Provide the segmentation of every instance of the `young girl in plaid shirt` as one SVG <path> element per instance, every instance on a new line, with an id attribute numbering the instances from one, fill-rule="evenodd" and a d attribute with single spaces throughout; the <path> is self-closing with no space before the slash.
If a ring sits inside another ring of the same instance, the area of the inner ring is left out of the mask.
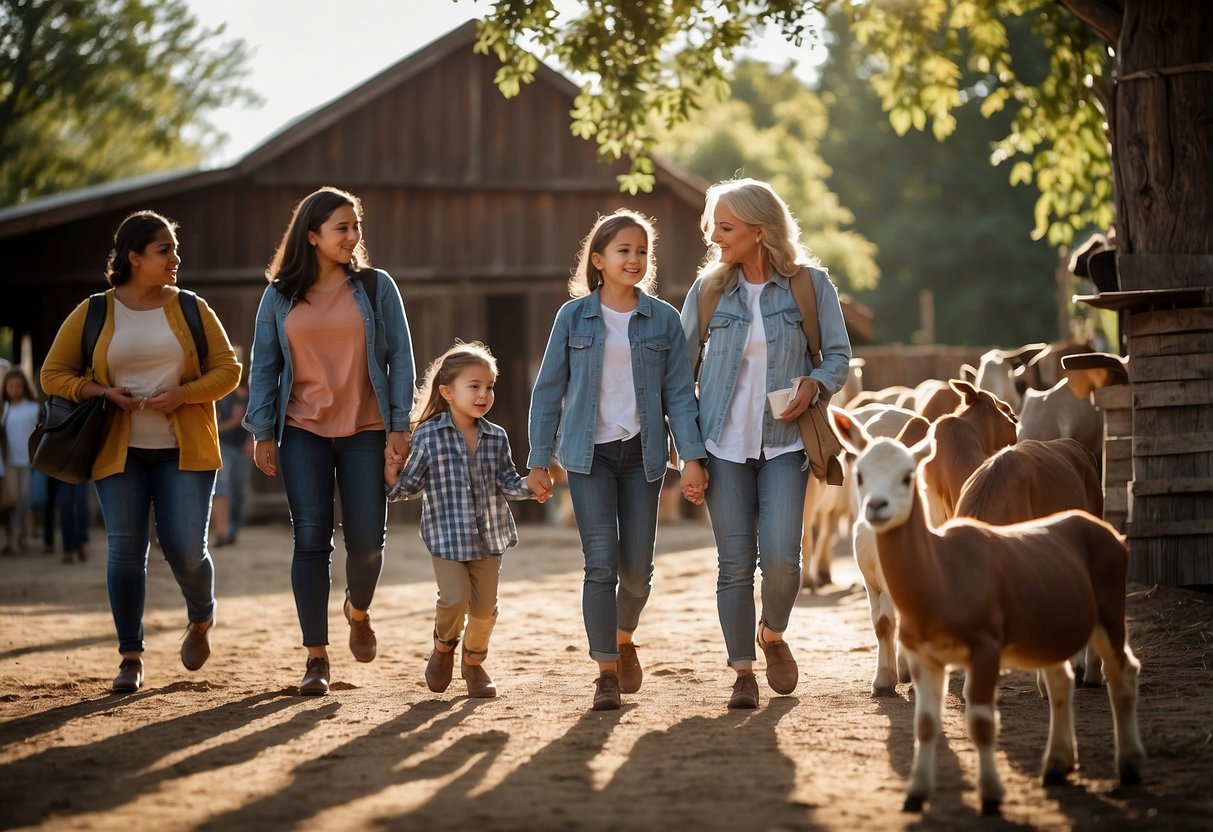
<path id="1" fill-rule="evenodd" d="M 464 633 L 461 672 L 471 698 L 495 697 L 496 686 L 483 667 L 497 614 L 497 596 L 502 552 L 518 543 L 516 527 L 506 500 L 537 498 L 543 503 L 550 495 L 550 489 L 533 494 L 515 467 L 505 430 L 484 418 L 493 404 L 497 365 L 486 345 L 458 343 L 430 364 L 412 412 L 414 428 L 407 462 L 397 454 L 389 457 L 385 465 L 389 501 L 401 501 L 424 491 L 420 533 L 431 556 L 438 588 L 433 650 L 424 673 L 431 691 L 445 692 L 453 675 L 454 650 Z"/>

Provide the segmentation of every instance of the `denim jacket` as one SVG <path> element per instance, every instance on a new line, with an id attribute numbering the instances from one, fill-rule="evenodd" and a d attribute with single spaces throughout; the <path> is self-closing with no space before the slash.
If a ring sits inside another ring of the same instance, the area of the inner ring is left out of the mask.
<path id="1" fill-rule="evenodd" d="M 824 269 L 810 269 L 816 296 L 823 359 L 821 365 L 813 370 L 801 324 L 802 316 L 791 293 L 788 278 L 775 272 L 759 296 L 767 342 L 766 391 L 773 391 L 792 386 L 793 379 L 809 375 L 822 385 L 822 395 L 831 396 L 842 388 L 848 373 L 851 349 L 836 290 Z M 720 441 L 725 415 L 735 390 L 752 319 L 746 296 L 740 287 L 741 269 L 734 269 L 710 321 L 707 346 L 698 381 L 700 427 L 705 439 Z M 691 361 L 699 352 L 698 295 L 704 278 L 699 278 L 689 290 L 680 315 Z M 797 421 L 778 421 L 764 408 L 763 445 L 780 447 L 792 444 L 800 437 Z"/>
<path id="2" fill-rule="evenodd" d="M 377 297 L 373 307 L 360 282 L 350 277 L 347 282 L 363 317 L 369 375 L 385 427 L 389 432 L 408 431 L 410 410 L 414 391 L 415 371 L 410 335 L 402 301 L 396 283 L 385 271 L 377 270 Z M 285 297 L 271 284 L 265 289 L 257 314 L 249 370 L 249 402 L 242 424 L 257 440 L 274 439 L 281 442 L 293 381 L 293 369 L 284 320 L 296 300 Z"/>
<path id="3" fill-rule="evenodd" d="M 548 467 L 553 454 L 569 472 L 589 474 L 594 456 L 594 431 L 604 359 L 606 326 L 601 310 L 599 290 L 567 302 L 557 313 L 532 394 L 529 418 L 530 453 L 527 467 Z M 660 480 L 669 459 L 666 418 L 680 456 L 686 460 L 707 458 L 697 422 L 692 376 L 677 311 L 666 302 L 639 291 L 637 307 L 628 324 L 633 379 L 639 415 L 642 455 L 648 481 Z"/>

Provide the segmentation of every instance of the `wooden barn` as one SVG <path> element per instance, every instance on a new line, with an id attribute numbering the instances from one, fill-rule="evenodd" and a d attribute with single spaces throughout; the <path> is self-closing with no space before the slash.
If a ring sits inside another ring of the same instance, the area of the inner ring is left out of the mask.
<path id="1" fill-rule="evenodd" d="M 264 271 L 296 201 L 320 185 L 330 184 L 356 192 L 365 204 L 365 239 L 374 264 L 389 271 L 402 289 L 419 369 L 457 338 L 486 340 L 498 357 L 502 376 L 493 417 L 515 436 L 517 458 L 524 458 L 530 382 L 538 368 L 554 313 L 567 296 L 566 285 L 583 235 L 598 215 L 626 205 L 657 219 L 659 291 L 679 305 L 705 251 L 697 226 L 706 184 L 687 172 L 658 160 L 654 192 L 634 197 L 619 193 L 615 176 L 627 168 L 598 164 L 594 144 L 570 135 L 568 115 L 576 89 L 569 80 L 545 67 L 517 99 L 505 100 L 493 84 L 497 59 L 473 54 L 474 23 L 469 23 L 395 64 L 357 88 L 295 122 L 231 167 L 156 175 L 79 190 L 0 211 L 0 324 L 31 340 L 33 366 L 38 367 L 64 315 L 89 293 L 104 289 L 103 268 L 116 226 L 129 211 L 150 207 L 178 221 L 182 255 L 181 286 L 198 291 L 217 310 L 235 344 L 250 344 L 256 308 L 265 285 Z"/>

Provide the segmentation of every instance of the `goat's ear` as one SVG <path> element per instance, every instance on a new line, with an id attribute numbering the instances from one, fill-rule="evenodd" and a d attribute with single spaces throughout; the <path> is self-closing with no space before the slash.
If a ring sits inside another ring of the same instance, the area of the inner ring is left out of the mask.
<path id="1" fill-rule="evenodd" d="M 865 448 L 870 441 L 870 437 L 862 425 L 858 422 L 846 411 L 832 404 L 829 408 L 829 415 L 842 444 L 849 452 L 857 455 Z"/>
<path id="2" fill-rule="evenodd" d="M 968 381 L 960 379 L 950 379 L 948 383 L 952 389 L 962 397 L 966 404 L 971 404 L 978 396 L 978 390 L 973 384 Z"/>
<path id="3" fill-rule="evenodd" d="M 967 363 L 963 363 L 959 369 L 959 379 L 972 383 L 975 382 L 977 375 L 977 370 L 971 365 Z"/>

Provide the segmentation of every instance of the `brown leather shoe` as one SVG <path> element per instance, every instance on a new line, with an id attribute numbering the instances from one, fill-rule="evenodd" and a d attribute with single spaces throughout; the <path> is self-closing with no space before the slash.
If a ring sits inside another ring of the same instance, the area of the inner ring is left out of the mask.
<path id="1" fill-rule="evenodd" d="M 621 707 L 619 675 L 614 671 L 604 670 L 600 674 L 596 681 L 596 685 L 592 709 L 597 711 L 608 710 L 615 710 Z"/>
<path id="2" fill-rule="evenodd" d="M 450 650 L 444 652 L 435 648 L 431 654 L 426 666 L 425 677 L 428 688 L 434 692 L 441 693 L 447 689 L 452 679 L 453 671 L 454 647 Z"/>
<path id="3" fill-rule="evenodd" d="M 474 698 L 492 698 L 497 696 L 497 690 L 495 684 L 487 672 L 481 665 L 470 665 L 461 660 L 461 676 L 467 684 L 468 696 Z"/>
<path id="4" fill-rule="evenodd" d="M 751 672 L 738 675 L 733 687 L 733 691 L 728 703 L 728 709 L 755 709 L 758 704 L 759 692 L 756 678 Z"/>
<path id="5" fill-rule="evenodd" d="M 798 667 L 786 642 L 782 639 L 770 642 L 764 642 L 761 637 L 762 627 L 761 624 L 756 638 L 758 646 L 762 649 L 766 660 L 766 677 L 769 685 L 777 694 L 786 695 L 792 693 L 796 688 L 798 681 Z"/>
<path id="6" fill-rule="evenodd" d="M 351 603 L 347 594 L 343 607 L 343 612 L 350 627 L 349 645 L 351 652 L 358 662 L 372 662 L 376 655 L 377 647 L 377 641 L 375 633 L 370 624 L 369 613 L 362 620 L 354 619 L 351 615 Z"/>
<path id="7" fill-rule="evenodd" d="M 214 619 L 204 622 L 188 622 L 180 652 L 182 663 L 187 670 L 196 671 L 204 665 L 211 653 L 210 634 Z"/>
<path id="8" fill-rule="evenodd" d="M 298 691 L 300 695 L 305 696 L 326 695 L 329 689 L 330 668 L 328 659 L 320 656 L 308 657 L 305 673 L 299 685 Z"/>
<path id="9" fill-rule="evenodd" d="M 141 658 L 125 658 L 120 664 L 120 671 L 114 680 L 111 689 L 113 693 L 132 693 L 137 691 L 141 686 L 143 678 L 143 662 Z"/>
<path id="10" fill-rule="evenodd" d="M 640 690 L 643 678 L 643 670 L 637 656 L 635 645 L 631 643 L 618 644 L 619 656 L 619 680 L 621 692 L 632 694 Z"/>

